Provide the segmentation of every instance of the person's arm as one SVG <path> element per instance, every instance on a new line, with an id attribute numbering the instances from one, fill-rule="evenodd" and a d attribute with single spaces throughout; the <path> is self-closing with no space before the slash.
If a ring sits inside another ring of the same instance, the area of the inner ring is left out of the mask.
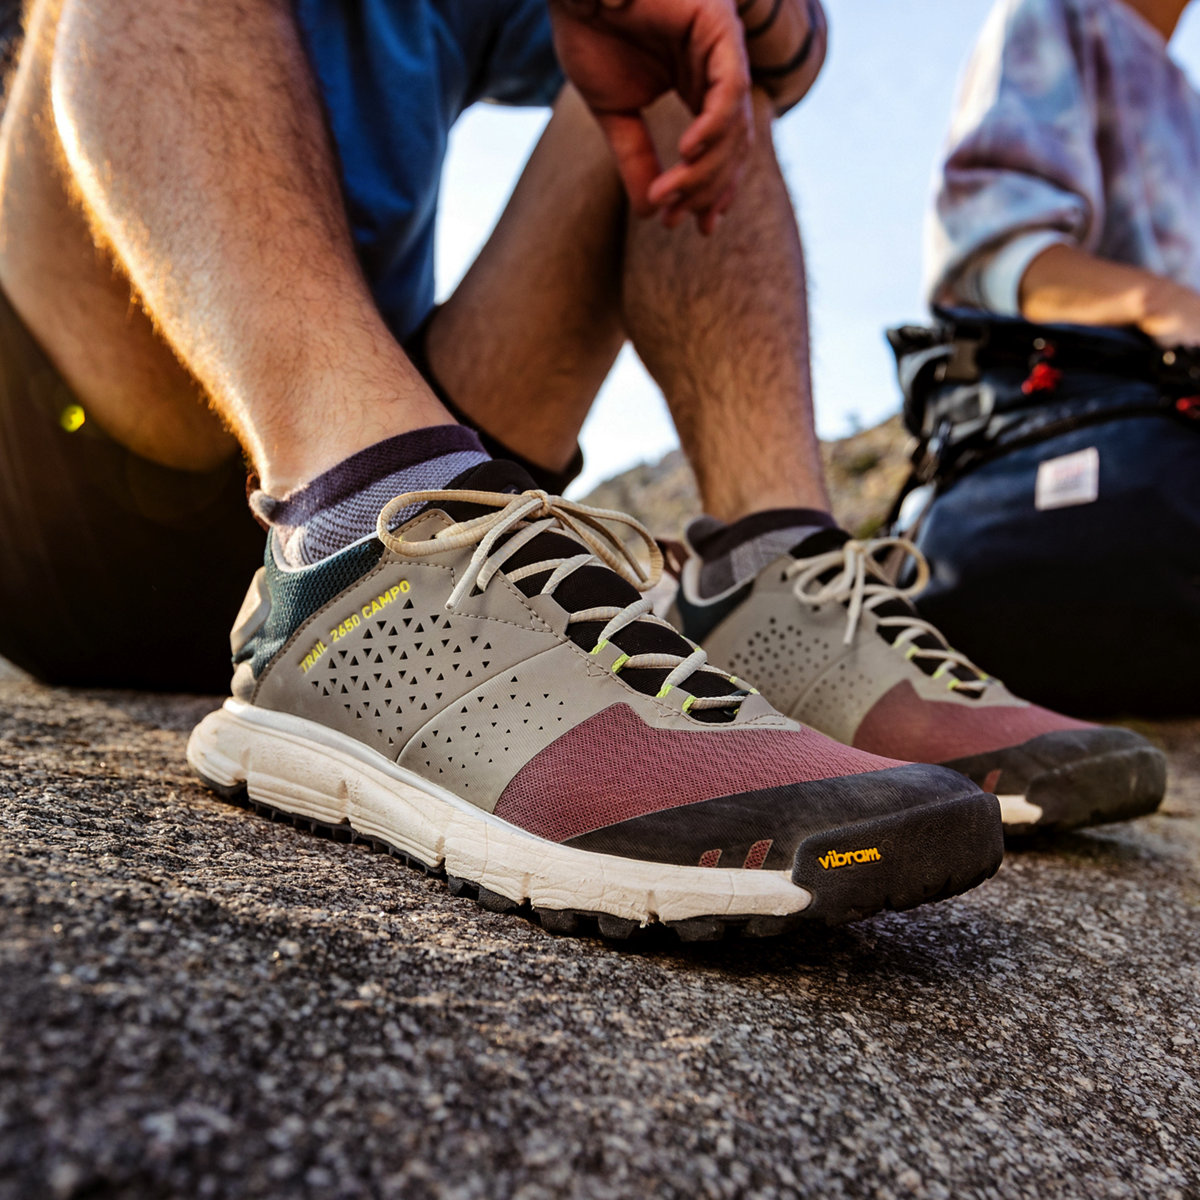
<path id="1" fill-rule="evenodd" d="M 782 115 L 806 95 L 821 70 L 827 50 L 827 21 L 819 0 L 741 0 L 737 10 L 744 28 L 752 82 L 763 89 L 770 98 L 778 115 Z"/>
<path id="2" fill-rule="evenodd" d="M 1068 244 L 1053 245 L 1033 259 L 1019 282 L 1020 315 L 1037 323 L 1068 323 L 1088 325 L 1135 326 L 1164 346 L 1200 346 L 1200 293 L 1142 268 L 1108 261 Z"/>
<path id="3" fill-rule="evenodd" d="M 991 13 L 974 50 L 955 109 L 935 201 L 927 227 L 926 266 L 928 293 L 933 304 L 977 308 L 1004 316 L 1019 314 L 1018 286 L 1031 261 L 1050 246 L 1066 242 L 1093 251 L 1106 221 L 1105 177 L 1097 150 L 1099 101 L 1096 62 L 1104 52 L 1097 31 L 1072 19 L 1073 6 L 1036 0 L 1002 0 Z"/>

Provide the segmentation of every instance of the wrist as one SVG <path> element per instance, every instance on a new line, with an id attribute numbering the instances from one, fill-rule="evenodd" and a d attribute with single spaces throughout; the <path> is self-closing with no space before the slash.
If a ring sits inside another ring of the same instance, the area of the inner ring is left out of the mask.
<path id="1" fill-rule="evenodd" d="M 1132 302 L 1136 325 L 1146 332 L 1151 332 L 1180 310 L 1182 288 L 1172 280 L 1155 276 L 1142 281 L 1135 287 Z"/>
<path id="2" fill-rule="evenodd" d="M 737 6 L 737 14 L 742 24 L 746 39 L 748 56 L 753 59 L 756 49 L 761 53 L 764 38 L 768 39 L 767 44 L 777 39 L 780 25 L 798 21 L 803 27 L 802 34 L 807 31 L 809 21 L 805 0 L 742 0 Z M 785 5 L 789 11 L 785 12 Z"/>
<path id="3" fill-rule="evenodd" d="M 825 55 L 825 21 L 819 0 L 742 0 L 738 7 L 738 14 L 743 26 L 752 82 L 775 100 L 778 107 L 788 108 L 805 94 L 818 73 Z"/>

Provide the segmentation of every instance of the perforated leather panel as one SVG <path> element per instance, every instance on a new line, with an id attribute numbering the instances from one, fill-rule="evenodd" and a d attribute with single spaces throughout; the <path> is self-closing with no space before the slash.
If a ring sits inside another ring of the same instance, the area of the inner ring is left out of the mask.
<path id="1" fill-rule="evenodd" d="M 410 563 L 389 552 L 377 566 L 297 629 L 258 681 L 252 702 L 319 722 L 354 737 L 424 777 L 489 811 L 527 763 L 596 713 L 617 704 L 627 705 L 649 726 L 692 734 L 706 727 L 712 736 L 748 730 L 799 732 L 759 697 L 750 697 L 733 723 L 713 730 L 681 712 L 681 690 L 662 700 L 642 694 L 611 670 L 616 646 L 591 656 L 555 630 L 563 623 L 547 597 L 531 602 L 500 574 L 453 612 L 445 610 L 445 601 L 471 553 L 467 548 Z"/>
<path id="2" fill-rule="evenodd" d="M 593 671 L 593 686 L 564 690 L 561 680 L 580 671 L 580 655 L 576 647 L 562 644 L 505 672 L 460 697 L 457 703 L 435 718 L 414 737 L 399 762 L 490 811 L 509 781 L 533 756 L 602 708 L 627 698 L 627 691 L 607 672 Z"/>
<path id="3" fill-rule="evenodd" d="M 829 604 L 815 610 L 795 597 L 790 582 L 782 583 L 777 574 L 767 571 L 761 576 L 752 595 L 705 641 L 711 657 L 730 664 L 735 673 L 752 682 L 782 711 L 842 741 L 851 742 L 856 727 L 876 700 L 907 672 L 907 664 L 889 645 L 872 633 L 869 615 L 853 647 L 844 645 L 847 611 L 841 604 Z"/>
<path id="4" fill-rule="evenodd" d="M 528 657 L 558 642 L 551 633 L 527 626 L 541 624 L 510 585 L 499 580 L 484 593 L 467 600 L 462 613 L 449 614 L 443 607 L 448 588 L 445 567 L 428 564 L 400 564 L 386 558 L 378 568 L 303 625 L 262 679 L 254 702 L 292 712 L 347 732 L 395 760 L 414 733 L 453 700 Z"/>
<path id="5" fill-rule="evenodd" d="M 844 641 L 848 612 L 844 604 L 831 602 L 816 609 L 796 598 L 791 583 L 780 580 L 781 572 L 769 568 L 760 575 L 753 593 L 704 641 L 711 658 L 730 664 L 733 670 L 759 687 L 766 697 L 784 713 L 846 743 L 853 743 L 862 721 L 881 698 L 902 681 L 909 681 L 916 698 L 936 703 L 948 715 L 962 705 L 970 708 L 1019 706 L 1023 704 L 999 687 L 991 688 L 984 702 L 948 691 L 945 680 L 934 680 L 905 659 L 903 649 L 893 646 L 877 633 L 874 616 L 864 611 L 854 642 L 848 646 Z"/>

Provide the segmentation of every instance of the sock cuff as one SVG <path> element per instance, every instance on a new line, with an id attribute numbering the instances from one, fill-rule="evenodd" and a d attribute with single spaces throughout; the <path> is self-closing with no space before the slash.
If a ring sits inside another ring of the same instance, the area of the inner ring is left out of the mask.
<path id="1" fill-rule="evenodd" d="M 768 509 L 750 514 L 728 525 L 706 522 L 705 527 L 689 533 L 692 547 L 705 563 L 713 563 L 731 554 L 745 543 L 766 534 L 789 529 L 837 528 L 837 524 L 831 513 L 821 510 L 802 508 Z"/>
<path id="2" fill-rule="evenodd" d="M 283 498 L 273 497 L 260 490 L 250 494 L 250 505 L 255 514 L 274 525 L 300 526 L 317 514 L 363 491 L 380 480 L 418 465 L 446 459 L 446 477 L 453 478 L 487 456 L 478 435 L 462 425 L 451 424 L 426 427 L 380 441 L 352 455 Z M 468 455 L 471 461 L 463 460 L 461 466 L 453 460 L 456 455 Z"/>

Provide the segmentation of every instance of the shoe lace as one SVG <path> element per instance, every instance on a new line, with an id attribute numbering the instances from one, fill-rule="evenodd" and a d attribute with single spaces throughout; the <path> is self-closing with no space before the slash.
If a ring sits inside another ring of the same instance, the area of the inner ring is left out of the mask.
<path id="1" fill-rule="evenodd" d="M 947 687 L 979 697 L 996 681 L 951 646 L 935 626 L 919 616 L 911 604 L 911 598 L 922 590 L 930 578 L 929 564 L 921 551 L 906 538 L 886 537 L 865 541 L 850 539 L 835 549 L 798 560 L 786 570 L 786 577 L 793 579 L 796 598 L 815 607 L 832 602 L 845 603 L 848 611 L 843 643 L 849 646 L 854 640 L 864 612 L 873 613 L 878 628 L 896 632 L 888 640 L 911 660 L 925 660 L 933 666 L 928 672 L 934 680 L 955 671 Z M 916 563 L 916 579 L 904 588 L 894 583 L 878 556 L 886 551 L 891 558 L 891 568 L 896 571 L 907 556 Z M 879 612 L 875 611 L 890 605 L 893 610 L 902 606 L 904 611 Z M 917 638 L 933 644 L 919 645 Z"/>
<path id="2" fill-rule="evenodd" d="M 503 572 L 512 583 L 549 571 L 537 594 L 549 595 L 574 572 L 601 562 L 643 594 L 661 579 L 664 556 L 651 534 L 639 521 L 621 512 L 596 508 L 533 489 L 518 494 L 469 490 L 426 490 L 396 496 L 378 514 L 377 537 L 397 555 L 417 559 L 472 545 L 475 551 L 444 604 L 447 611 L 455 611 L 475 589 L 482 591 L 513 556 L 541 534 L 552 531 L 570 535 L 585 547 L 579 554 L 542 559 Z M 660 699 L 699 672 L 716 675 L 737 690 L 720 696 L 688 696 L 682 710 L 736 708 L 756 690 L 708 663 L 705 651 L 697 646 L 688 656 L 661 652 L 621 654 L 610 668 L 613 672 L 639 668 L 669 671 L 657 694 Z M 441 528 L 429 539 L 411 539 L 390 530 L 391 520 L 403 509 L 449 501 L 493 510 Z M 652 600 L 644 595 L 625 606 L 599 605 L 568 613 L 567 625 L 605 621 L 591 654 L 599 653 L 617 633 L 638 620 L 675 630 L 669 623 L 652 613 Z M 621 525 L 631 530 L 648 551 L 650 564 L 647 570 L 608 525 Z"/>

